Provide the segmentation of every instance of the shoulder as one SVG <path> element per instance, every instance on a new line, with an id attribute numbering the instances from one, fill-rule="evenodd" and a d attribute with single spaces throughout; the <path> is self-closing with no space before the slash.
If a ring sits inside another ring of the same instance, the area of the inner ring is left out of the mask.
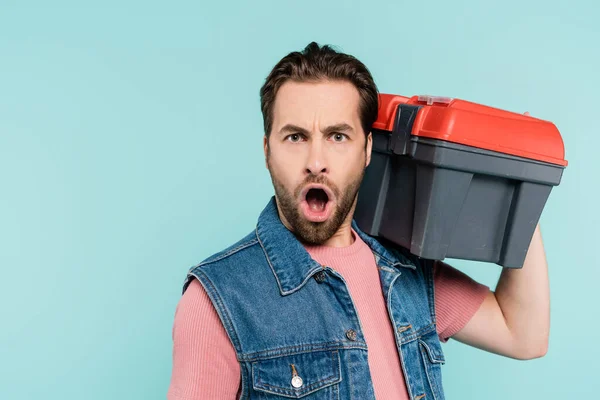
<path id="1" fill-rule="evenodd" d="M 235 243 L 225 249 L 214 254 L 189 269 L 192 270 L 196 268 L 205 266 L 228 258 L 234 256 L 239 253 L 253 246 L 259 245 L 259 241 L 254 230 L 253 231 Z"/>
<path id="2" fill-rule="evenodd" d="M 378 237 L 379 238 L 372 238 L 377 241 L 384 249 L 395 257 L 401 266 L 407 267 L 415 273 L 419 275 L 424 275 L 426 271 L 428 276 L 431 275 L 434 267 L 435 261 L 419 257 L 411 253 L 407 248 Z"/>
<path id="3" fill-rule="evenodd" d="M 227 334 L 222 324 L 217 311 L 203 287 L 198 280 L 192 280 L 189 284 L 185 292 L 180 299 L 176 307 L 172 333 L 173 342 L 178 346 L 184 346 L 188 348 L 205 349 L 213 344 L 218 343 L 226 345 L 228 342 Z"/>
<path id="4" fill-rule="evenodd" d="M 209 335 L 217 332 L 220 325 L 221 325 L 216 311 L 206 292 L 199 281 L 193 279 L 189 284 L 187 289 L 178 302 L 175 313 L 175 319 L 173 335 L 175 339 L 177 328 L 179 331 L 177 337 L 185 339 L 190 328 L 202 323 L 211 328 L 204 331 Z"/>
<path id="5" fill-rule="evenodd" d="M 235 350 L 219 317 L 217 312 L 204 289 L 198 281 L 193 281 L 179 302 L 176 309 L 172 332 L 173 344 L 173 364 L 171 382 L 169 387 L 168 398 L 184 398 L 191 393 L 211 393 L 220 398 L 234 398 L 239 385 L 240 367 L 237 361 Z"/>
<path id="6" fill-rule="evenodd" d="M 183 286 L 183 293 L 185 293 L 189 285 L 194 279 L 195 276 L 203 275 L 210 270 L 217 270 L 223 267 L 239 265 L 243 263 L 239 262 L 252 257 L 249 253 L 260 249 L 260 244 L 255 231 L 253 231 L 230 246 L 210 256 L 199 263 L 189 268 Z"/>

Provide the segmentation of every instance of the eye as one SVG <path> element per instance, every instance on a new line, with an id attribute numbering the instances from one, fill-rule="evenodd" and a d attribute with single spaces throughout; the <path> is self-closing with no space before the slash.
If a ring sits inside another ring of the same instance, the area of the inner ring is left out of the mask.
<path id="1" fill-rule="evenodd" d="M 333 133 L 331 136 L 335 142 L 342 142 L 349 138 L 348 137 L 348 136 L 344 134 L 340 133 Z"/>
<path id="2" fill-rule="evenodd" d="M 301 141 L 304 135 L 297 133 L 294 134 L 288 135 L 285 139 L 293 143 L 297 143 Z"/>

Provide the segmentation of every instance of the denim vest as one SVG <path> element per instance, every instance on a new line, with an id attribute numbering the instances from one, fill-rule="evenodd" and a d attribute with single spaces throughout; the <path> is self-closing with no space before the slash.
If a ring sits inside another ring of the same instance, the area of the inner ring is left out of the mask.
<path id="1" fill-rule="evenodd" d="M 282 399 L 329 400 L 349 399 L 366 400 L 375 399 L 367 358 L 368 350 L 355 306 L 343 277 L 334 270 L 313 260 L 293 234 L 281 223 L 273 197 L 260 216 L 255 230 L 239 242 L 190 269 L 183 288 L 184 293 L 192 279 L 198 279 L 208 294 L 235 349 L 241 369 L 241 399 Z M 360 231 L 353 220 L 352 227 L 373 252 L 378 269 L 388 313 L 395 335 L 396 343 L 410 399 L 443 399 L 441 368 L 444 358 L 436 330 L 431 265 L 396 247 L 386 246 Z"/>

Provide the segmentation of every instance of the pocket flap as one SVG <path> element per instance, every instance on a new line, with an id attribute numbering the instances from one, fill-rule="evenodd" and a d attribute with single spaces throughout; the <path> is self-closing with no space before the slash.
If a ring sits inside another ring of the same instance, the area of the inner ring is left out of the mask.
<path id="1" fill-rule="evenodd" d="M 259 361 L 252 363 L 253 389 L 260 391 L 295 398 L 300 398 L 323 388 L 341 382 L 340 356 L 338 351 L 319 351 L 289 355 Z M 294 379 L 294 386 L 292 382 L 295 373 L 299 379 Z"/>
<path id="2" fill-rule="evenodd" d="M 436 332 L 434 332 L 419 338 L 419 342 L 421 346 L 427 354 L 432 363 L 445 363 L 445 360 L 440 341 L 438 337 Z"/>

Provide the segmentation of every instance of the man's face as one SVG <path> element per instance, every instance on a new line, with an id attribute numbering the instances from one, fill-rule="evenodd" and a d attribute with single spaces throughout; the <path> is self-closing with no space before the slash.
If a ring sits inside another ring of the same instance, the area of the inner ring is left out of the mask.
<path id="1" fill-rule="evenodd" d="M 273 122 L 270 137 L 264 139 L 265 158 L 274 186 L 278 206 L 283 223 L 303 241 L 312 244 L 322 244 L 334 235 L 344 223 L 350 225 L 356 202 L 357 194 L 366 167 L 370 161 L 372 141 L 371 134 L 365 137 L 359 115 L 359 92 L 350 82 L 324 81 L 313 83 L 288 81 L 279 88 L 274 105 Z"/>

